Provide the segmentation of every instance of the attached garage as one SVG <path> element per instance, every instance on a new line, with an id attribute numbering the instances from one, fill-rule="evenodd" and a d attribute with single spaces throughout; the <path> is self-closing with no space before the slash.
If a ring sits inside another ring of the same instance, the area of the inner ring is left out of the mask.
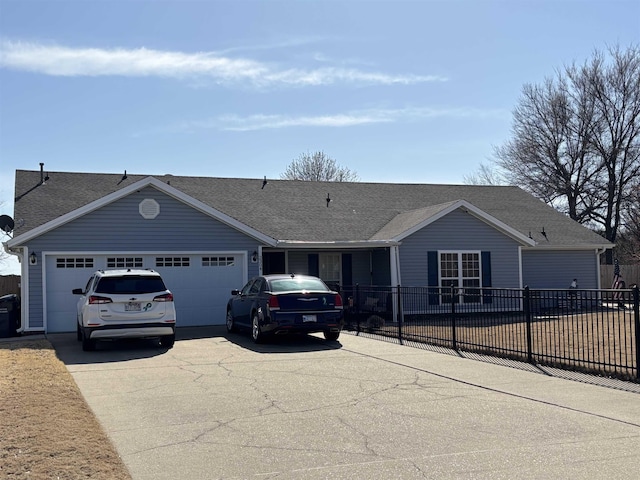
<path id="1" fill-rule="evenodd" d="M 127 254 L 117 253 L 94 254 L 67 252 L 45 254 L 45 279 L 46 331 L 51 333 L 75 331 L 77 297 L 71 294 L 72 288 L 83 288 L 93 271 L 101 269 L 147 268 L 160 272 L 167 286 L 174 294 L 178 326 L 198 326 L 224 324 L 226 303 L 230 295 L 231 288 L 240 288 L 246 280 L 246 252 L 231 252 L 180 252 L 136 253 Z"/>
<path id="2" fill-rule="evenodd" d="M 260 273 L 256 252 L 265 245 L 272 246 L 275 241 L 261 233 L 177 190 L 166 183 L 149 177 L 94 200 L 34 228 L 17 240 L 25 240 L 22 251 L 24 275 L 23 298 L 24 331 L 75 332 L 78 296 L 71 294 L 74 288 L 84 288 L 95 270 L 128 269 L 151 269 L 159 272 L 174 296 L 178 327 L 189 326 L 221 325 L 225 323 L 226 305 L 232 289 L 242 287 L 248 279 Z M 79 189 L 71 177 L 64 191 L 71 195 Z M 52 185 L 46 184 L 39 192 L 46 193 Z M 83 195 L 95 194 L 92 189 L 87 189 Z M 44 199 L 38 204 L 47 204 L 52 200 Z"/>

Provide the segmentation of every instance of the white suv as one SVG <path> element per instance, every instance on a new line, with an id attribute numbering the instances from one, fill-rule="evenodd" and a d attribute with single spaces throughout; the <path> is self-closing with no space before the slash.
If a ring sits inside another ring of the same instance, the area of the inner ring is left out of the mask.
<path id="1" fill-rule="evenodd" d="M 99 270 L 92 275 L 84 289 L 77 288 L 71 292 L 76 295 L 81 295 L 77 305 L 77 339 L 82 342 L 83 350 L 88 351 L 94 350 L 98 339 L 159 337 L 161 346 L 172 349 L 175 339 L 176 313 L 172 294 L 166 287 L 159 273 L 151 270 L 127 269 L 129 270 Z"/>

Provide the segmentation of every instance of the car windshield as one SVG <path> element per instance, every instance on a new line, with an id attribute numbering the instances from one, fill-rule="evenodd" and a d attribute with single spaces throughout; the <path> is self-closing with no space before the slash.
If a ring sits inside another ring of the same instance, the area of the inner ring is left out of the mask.
<path id="1" fill-rule="evenodd" d="M 114 277 L 105 277 L 101 278 L 96 288 L 96 293 L 127 294 L 138 294 L 158 292 L 166 290 L 165 284 L 160 277 L 152 276 L 134 276 Z"/>
<path id="2" fill-rule="evenodd" d="M 302 291 L 302 290 L 311 291 L 329 291 L 326 285 L 320 280 L 316 278 L 284 278 L 282 279 L 277 279 L 269 281 L 272 293 L 273 292 Z"/>

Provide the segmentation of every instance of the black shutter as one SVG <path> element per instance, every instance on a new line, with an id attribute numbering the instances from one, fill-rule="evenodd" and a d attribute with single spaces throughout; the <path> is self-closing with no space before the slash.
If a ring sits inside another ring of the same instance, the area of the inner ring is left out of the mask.
<path id="1" fill-rule="evenodd" d="M 493 297 L 493 292 L 490 290 L 485 290 L 483 289 L 492 287 L 491 257 L 491 252 L 487 251 L 483 251 L 481 254 L 482 282 L 483 292 L 483 304 L 491 304 Z"/>
<path id="2" fill-rule="evenodd" d="M 309 254 L 308 257 L 308 274 L 312 276 L 319 276 L 319 255 L 317 254 Z"/>
<path id="3" fill-rule="evenodd" d="M 427 251 L 428 269 L 428 305 L 437 305 L 440 303 L 438 273 L 438 251 Z"/>
<path id="4" fill-rule="evenodd" d="M 342 254 L 342 286 L 353 286 L 352 269 L 352 254 Z"/>

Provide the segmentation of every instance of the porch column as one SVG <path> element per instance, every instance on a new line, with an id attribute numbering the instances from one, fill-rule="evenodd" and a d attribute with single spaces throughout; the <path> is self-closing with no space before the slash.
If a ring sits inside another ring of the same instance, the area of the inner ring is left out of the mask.
<path id="1" fill-rule="evenodd" d="M 400 273 L 399 258 L 399 247 L 396 245 L 390 247 L 390 276 L 391 286 L 396 286 L 400 285 L 401 279 Z"/>
<path id="2" fill-rule="evenodd" d="M 398 295 L 401 293 L 395 287 L 399 286 L 401 281 L 399 259 L 399 246 L 390 246 L 390 278 L 392 290 L 393 308 L 393 322 L 397 321 L 399 316 L 398 313 Z"/>

